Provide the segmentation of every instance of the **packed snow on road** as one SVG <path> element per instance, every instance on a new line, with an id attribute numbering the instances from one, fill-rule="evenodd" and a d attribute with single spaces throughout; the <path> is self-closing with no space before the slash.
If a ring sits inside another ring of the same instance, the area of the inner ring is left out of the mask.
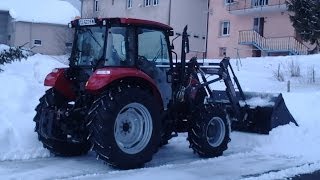
<path id="1" fill-rule="evenodd" d="M 45 76 L 54 68 L 67 66 L 57 61 L 64 57 L 53 57 L 37 54 L 19 62 L 14 62 L 1 67 L 4 71 L 0 73 L 1 90 L 0 97 L 0 179 L 22 178 L 27 179 L 132 179 L 204 179 L 275 179 L 291 177 L 297 174 L 312 172 L 320 168 L 320 158 L 319 154 L 320 144 L 320 110 L 320 55 L 254 58 L 249 58 L 238 60 L 231 60 L 244 91 L 270 93 L 282 93 L 289 110 L 299 125 L 290 124 L 273 129 L 269 135 L 262 135 L 234 132 L 230 135 L 232 140 L 227 151 L 221 157 L 209 159 L 201 159 L 189 149 L 185 134 L 181 134 L 176 138 L 170 140 L 169 145 L 162 147 L 145 168 L 125 171 L 116 170 L 96 160 L 94 152 L 82 157 L 66 158 L 53 157 L 38 141 L 34 128 L 33 118 L 35 114 L 34 109 L 47 88 L 43 86 Z M 300 77 L 291 77 L 293 66 L 299 66 L 300 72 Z M 251 103 L 255 105 L 261 103 L 269 103 L 259 99 L 253 99 Z M 280 74 L 284 81 L 278 81 Z M 290 80 L 290 92 L 287 92 L 288 86 Z M 0 46 L 0 51 L 7 47 Z"/>

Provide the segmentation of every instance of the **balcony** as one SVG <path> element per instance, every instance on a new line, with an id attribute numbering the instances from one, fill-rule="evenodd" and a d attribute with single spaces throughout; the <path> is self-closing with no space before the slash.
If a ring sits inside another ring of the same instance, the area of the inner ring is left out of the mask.
<path id="1" fill-rule="evenodd" d="M 228 10 L 231 14 L 238 15 L 247 15 L 264 12 L 265 13 L 279 12 L 283 11 L 287 11 L 287 9 L 286 0 L 238 0 L 227 5 Z"/>
<path id="2" fill-rule="evenodd" d="M 291 55 L 304 55 L 308 54 L 308 48 L 303 44 L 291 36 L 285 37 L 281 37 L 267 38 L 260 35 L 260 34 L 253 30 L 244 30 L 239 32 L 239 44 L 244 45 L 252 45 L 258 49 L 264 52 L 269 53 L 287 53 Z"/>

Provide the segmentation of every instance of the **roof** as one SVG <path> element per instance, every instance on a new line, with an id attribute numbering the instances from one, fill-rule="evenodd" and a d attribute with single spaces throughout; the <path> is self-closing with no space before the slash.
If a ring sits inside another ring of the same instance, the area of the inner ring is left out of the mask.
<path id="1" fill-rule="evenodd" d="M 172 30 L 173 28 L 171 26 L 158 22 L 147 20 L 138 19 L 128 18 L 120 18 L 120 22 L 126 24 L 132 24 L 143 25 L 147 25 L 159 27 L 167 30 Z"/>
<path id="2" fill-rule="evenodd" d="M 0 11 L 8 11 L 11 17 L 16 21 L 30 22 L 37 23 L 44 23 L 57 24 L 66 25 L 77 16 L 81 13 L 72 5 L 68 2 L 57 0 L 0 0 Z"/>

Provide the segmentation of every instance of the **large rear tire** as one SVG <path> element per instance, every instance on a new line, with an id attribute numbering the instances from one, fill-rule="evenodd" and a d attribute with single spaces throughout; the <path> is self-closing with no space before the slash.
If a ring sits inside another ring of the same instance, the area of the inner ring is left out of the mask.
<path id="1" fill-rule="evenodd" d="M 160 110 L 157 102 L 151 92 L 142 88 L 123 85 L 106 91 L 102 96 L 95 101 L 89 114 L 89 127 L 91 135 L 91 141 L 94 145 L 93 150 L 97 152 L 97 156 L 113 167 L 121 169 L 129 169 L 142 167 L 147 162 L 151 161 L 153 155 L 157 150 L 160 144 L 161 133 Z"/>
<path id="2" fill-rule="evenodd" d="M 41 121 L 42 121 L 41 117 L 43 117 L 45 112 L 48 111 L 55 111 L 68 103 L 67 99 L 65 98 L 59 93 L 53 89 L 49 89 L 44 96 L 40 98 L 40 102 L 38 106 L 36 108 L 36 115 L 34 118 L 34 120 L 36 124 L 35 128 L 35 132 L 38 134 L 38 138 L 42 143 L 44 148 L 48 149 L 51 153 L 57 156 L 77 156 L 86 154 L 89 150 L 91 146 L 89 141 L 80 142 L 76 143 L 68 141 L 67 140 L 67 135 L 60 134 L 58 138 L 57 139 L 47 138 L 41 131 Z M 55 131 L 59 131 L 59 127 L 56 127 Z"/>
<path id="3" fill-rule="evenodd" d="M 191 122 L 191 126 L 188 135 L 188 139 L 191 147 L 199 156 L 207 158 L 217 157 L 222 155 L 224 151 L 228 148 L 228 144 L 230 141 L 230 128 L 229 123 L 226 117 L 225 111 L 221 108 L 209 106 L 203 106 L 203 108 L 199 108 L 197 111 L 193 112 L 193 118 Z"/>

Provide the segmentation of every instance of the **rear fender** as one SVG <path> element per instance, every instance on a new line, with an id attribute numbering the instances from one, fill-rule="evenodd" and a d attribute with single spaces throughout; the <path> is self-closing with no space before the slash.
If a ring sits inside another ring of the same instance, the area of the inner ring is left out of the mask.
<path id="1" fill-rule="evenodd" d="M 44 83 L 45 86 L 53 87 L 54 88 L 66 97 L 72 100 L 73 99 L 75 99 L 75 94 L 72 89 L 71 81 L 66 78 L 64 74 L 64 73 L 66 70 L 66 68 L 59 68 L 55 69 L 50 73 L 46 76 Z"/>
<path id="2" fill-rule="evenodd" d="M 137 80 L 137 82 L 141 84 L 146 85 L 152 88 L 152 92 L 155 96 L 162 108 L 164 107 L 160 92 L 159 91 L 156 84 L 153 79 L 143 72 L 137 69 L 133 68 L 118 68 L 114 67 L 116 68 L 104 68 L 96 70 L 90 78 L 86 84 L 86 89 L 89 93 L 94 94 L 98 94 L 103 92 L 107 87 L 116 82 L 123 80 L 129 79 L 133 79 Z"/>

